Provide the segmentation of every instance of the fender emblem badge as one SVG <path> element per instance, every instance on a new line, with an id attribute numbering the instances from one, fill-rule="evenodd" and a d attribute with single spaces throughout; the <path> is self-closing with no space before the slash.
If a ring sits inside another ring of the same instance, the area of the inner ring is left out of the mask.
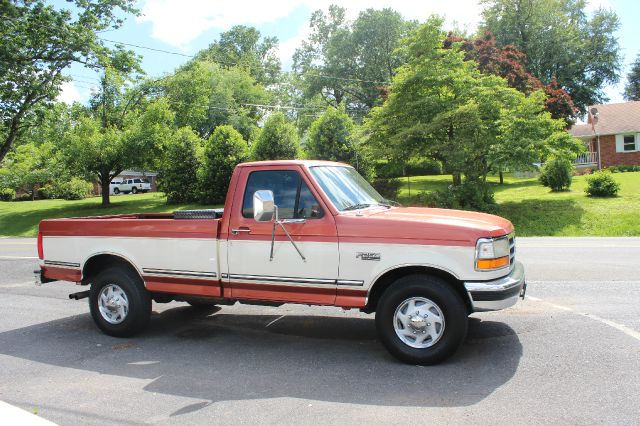
<path id="1" fill-rule="evenodd" d="M 381 259 L 381 254 L 379 253 L 363 252 L 357 252 L 356 254 L 356 258 L 361 260 L 370 261 L 380 261 Z"/>

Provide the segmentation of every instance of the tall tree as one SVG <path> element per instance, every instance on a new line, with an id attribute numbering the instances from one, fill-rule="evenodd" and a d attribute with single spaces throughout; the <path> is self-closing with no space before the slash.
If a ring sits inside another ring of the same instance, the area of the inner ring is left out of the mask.
<path id="1" fill-rule="evenodd" d="M 33 126 L 39 115 L 58 95 L 65 78 L 61 73 L 73 63 L 80 63 L 93 67 L 99 66 L 98 58 L 107 50 L 95 33 L 110 28 L 118 28 L 123 22 L 122 12 L 135 12 L 133 0 L 71 0 L 74 10 L 58 9 L 42 0 L 5 0 L 0 3 L 0 70 L 0 155 L 0 162 L 5 157 L 15 142 L 27 128 Z"/>
<path id="2" fill-rule="evenodd" d="M 281 64 L 277 55 L 278 39 L 274 37 L 261 38 L 261 33 L 256 28 L 241 25 L 237 25 L 220 35 L 220 39 L 198 53 L 195 60 L 204 60 L 217 63 L 224 67 L 237 67 L 245 69 L 260 83 L 264 85 L 270 85 L 277 82 L 281 69 Z"/>
<path id="3" fill-rule="evenodd" d="M 303 79 L 305 96 L 309 98 L 319 94 L 331 105 L 336 106 L 344 102 L 351 109 L 358 108 L 366 112 L 375 105 L 381 102 L 384 89 L 392 79 L 396 68 L 404 62 L 403 54 L 397 50 L 400 40 L 409 33 L 417 24 L 412 21 L 405 21 L 398 12 L 388 8 L 380 10 L 369 9 L 362 11 L 352 24 L 345 19 L 345 9 L 332 4 L 326 14 L 321 10 L 314 12 L 310 20 L 311 34 L 294 53 L 294 71 Z"/>
<path id="4" fill-rule="evenodd" d="M 559 87 L 567 90 L 579 112 L 584 113 L 589 105 L 605 102 L 607 99 L 603 89 L 606 84 L 617 83 L 621 58 L 615 32 L 619 26 L 619 19 L 613 11 L 602 9 L 597 10 L 589 16 L 586 11 L 586 0 L 483 0 L 484 7 L 481 31 L 491 31 L 495 36 L 499 47 L 513 45 L 527 55 L 526 69 L 545 84 L 550 84 L 555 79 Z"/>
<path id="5" fill-rule="evenodd" d="M 200 167 L 200 163 L 198 157 L 198 153 L 201 147 L 202 141 L 194 131 L 188 127 L 184 127 L 177 130 L 171 139 L 166 149 L 162 164 L 159 169 L 159 188 L 167 195 L 167 204 L 178 203 L 193 202 L 198 201 L 198 180 L 197 173 Z"/>
<path id="6" fill-rule="evenodd" d="M 295 127 L 287 119 L 283 113 L 277 112 L 268 117 L 258 137 L 253 146 L 252 155 L 253 159 L 258 160 L 266 160 L 293 159 L 297 158 L 299 149 L 299 137 Z"/>
<path id="7" fill-rule="evenodd" d="M 474 61 L 465 61 L 463 53 L 453 49 L 443 49 L 444 34 L 441 29 L 442 19 L 432 17 L 407 39 L 405 49 L 410 61 L 401 68 L 394 79 L 389 97 L 381 107 L 374 108 L 367 124 L 371 144 L 386 157 L 397 158 L 401 155 L 411 156 L 417 154 L 440 160 L 452 175 L 454 186 L 460 186 L 463 181 L 477 183 L 485 192 L 489 190 L 485 183 L 487 174 L 507 165 L 526 167 L 549 152 L 579 150 L 579 143 L 562 130 L 565 123 L 561 120 L 553 120 L 548 112 L 544 112 L 544 94 L 538 91 L 528 96 L 508 86 L 502 77 L 480 73 Z"/>
<path id="8" fill-rule="evenodd" d="M 328 107 L 323 114 L 314 121 L 309 129 L 305 147 L 307 154 L 310 159 L 315 159 L 346 162 L 356 166 L 356 151 L 354 133 L 354 125 L 351 119 L 346 113 L 342 105 L 338 108 Z"/>
<path id="9" fill-rule="evenodd" d="M 640 101 L 640 53 L 636 58 L 635 62 L 632 64 L 631 69 L 627 75 L 627 81 L 625 87 L 624 94 L 624 98 L 629 101 Z"/>

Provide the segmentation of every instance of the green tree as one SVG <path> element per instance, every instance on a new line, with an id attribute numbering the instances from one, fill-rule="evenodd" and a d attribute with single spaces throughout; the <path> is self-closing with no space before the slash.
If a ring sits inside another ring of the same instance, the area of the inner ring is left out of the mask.
<path id="1" fill-rule="evenodd" d="M 382 157 L 408 159 L 414 156 L 426 156 L 441 161 L 453 177 L 453 187 L 461 186 L 463 177 L 470 185 L 460 193 L 470 195 L 469 187 L 488 193 L 486 178 L 488 173 L 508 165 L 526 167 L 555 149 L 563 152 L 580 149 L 579 143 L 562 131 L 564 124 L 563 120 L 553 120 L 548 112 L 544 111 L 544 95 L 537 91 L 528 96 L 508 86 L 503 78 L 481 73 L 474 62 L 464 60 L 464 54 L 456 49 L 444 49 L 440 18 L 432 17 L 407 39 L 405 49 L 410 61 L 401 68 L 394 79 L 390 96 L 383 105 L 374 109 L 367 123 L 370 144 Z"/>
<path id="2" fill-rule="evenodd" d="M 181 68 L 174 74 L 159 81 L 160 93 L 167 97 L 172 110 L 176 113 L 176 127 L 190 126 L 202 138 L 207 139 L 216 127 L 226 124 L 231 124 L 248 140 L 262 116 L 262 111 L 258 105 L 263 104 L 269 99 L 266 91 L 246 70 L 236 67 L 224 68 L 217 64 L 207 61 L 193 61 Z"/>
<path id="3" fill-rule="evenodd" d="M 198 152 L 203 142 L 193 130 L 188 127 L 184 127 L 177 130 L 166 148 L 163 162 L 159 170 L 159 189 L 163 191 L 167 197 L 167 203 L 182 203 L 198 201 L 199 195 L 198 177 L 197 174 L 200 164 L 198 157 Z"/>
<path id="4" fill-rule="evenodd" d="M 201 198 L 203 203 L 214 204 L 224 203 L 230 180 L 234 169 L 236 165 L 247 160 L 249 152 L 248 145 L 239 132 L 229 125 L 223 125 L 216 128 L 204 145 L 202 160 L 202 166 L 199 172 L 200 176 Z"/>
<path id="5" fill-rule="evenodd" d="M 17 191 L 22 191 L 28 193 L 34 200 L 36 193 L 36 186 L 42 186 L 56 178 L 56 168 L 55 146 L 51 143 L 47 143 L 40 145 L 31 142 L 19 145 L 6 157 L 3 163 L 3 172 L 0 176 L 0 187 L 13 189 Z"/>
<path id="6" fill-rule="evenodd" d="M 61 84 L 67 79 L 61 73 L 73 63 L 81 63 L 91 67 L 99 67 L 99 58 L 108 52 L 95 32 L 120 27 L 124 18 L 122 12 L 135 12 L 132 0 L 72 0 L 73 10 L 56 8 L 41 0 L 5 0 L 0 3 L 0 65 L 0 149 L 0 162 L 5 157 L 15 142 L 27 129 L 35 124 L 39 116 L 55 99 L 60 92 Z"/>
<path id="7" fill-rule="evenodd" d="M 356 155 L 356 147 L 354 133 L 354 125 L 352 121 L 345 111 L 342 105 L 338 108 L 328 107 L 323 114 L 314 121 L 309 130 L 305 148 L 309 159 L 315 159 L 336 161 L 349 163 L 355 165 L 357 160 Z"/>
<path id="8" fill-rule="evenodd" d="M 264 126 L 253 146 L 252 155 L 253 159 L 258 160 L 268 160 L 291 159 L 297 158 L 299 149 L 299 138 L 295 126 L 289 122 L 283 113 L 278 112 L 271 115 L 265 121 Z"/>
<path id="9" fill-rule="evenodd" d="M 401 51 L 397 50 L 401 39 L 410 33 L 417 25 L 414 21 L 405 21 L 399 13 L 389 8 L 379 10 L 369 9 L 362 11 L 352 24 L 345 19 L 345 9 L 332 4 L 327 15 L 321 10 L 314 12 L 310 20 L 311 34 L 294 53 L 294 70 L 303 80 L 304 97 L 310 98 L 320 94 L 329 103 L 334 106 L 344 103 L 351 108 L 362 109 L 364 113 L 381 101 L 386 92 L 385 88 L 391 80 L 397 67 L 404 63 L 405 59 Z"/>
<path id="10" fill-rule="evenodd" d="M 629 101 L 640 101 L 640 53 L 636 58 L 635 62 L 631 65 L 631 69 L 627 75 L 627 81 L 625 87 L 624 94 L 624 98 Z"/>
<path id="11" fill-rule="evenodd" d="M 237 67 L 246 69 L 255 80 L 264 85 L 269 85 L 277 82 L 281 68 L 281 64 L 277 54 L 278 42 L 277 37 L 268 37 L 261 39 L 261 33 L 255 28 L 242 25 L 238 25 L 220 34 L 220 39 L 209 45 L 209 47 L 199 52 L 196 56 L 196 60 L 203 60 L 217 63 L 226 68 Z"/>
<path id="12" fill-rule="evenodd" d="M 613 11 L 602 9 L 596 10 L 590 17 L 586 14 L 586 0 L 482 0 L 485 7 L 480 31 L 491 31 L 495 36 L 499 47 L 514 45 L 527 55 L 526 69 L 545 84 L 549 84 L 555 79 L 560 87 L 566 90 L 581 113 L 585 113 L 587 106 L 607 101 L 602 88 L 607 84 L 617 83 L 621 58 L 615 33 L 619 26 L 619 19 Z"/>

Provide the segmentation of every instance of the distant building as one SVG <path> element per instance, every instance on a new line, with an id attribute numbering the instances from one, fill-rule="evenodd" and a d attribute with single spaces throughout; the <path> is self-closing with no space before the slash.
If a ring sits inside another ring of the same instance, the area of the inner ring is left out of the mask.
<path id="1" fill-rule="evenodd" d="M 589 107 L 587 124 L 578 124 L 569 129 L 569 133 L 578 138 L 583 140 L 588 149 L 588 153 L 577 157 L 576 164 L 577 168 L 603 168 L 621 165 L 640 165 L 640 101 L 635 101 L 623 103 L 596 105 Z"/>
<path id="2" fill-rule="evenodd" d="M 129 170 L 125 170 L 115 177 L 112 181 L 121 181 L 125 179 L 129 179 L 142 178 L 148 180 L 151 185 L 151 192 L 157 192 L 157 172 L 141 171 Z M 99 184 L 95 182 L 94 187 L 94 194 L 101 195 L 101 189 Z"/>

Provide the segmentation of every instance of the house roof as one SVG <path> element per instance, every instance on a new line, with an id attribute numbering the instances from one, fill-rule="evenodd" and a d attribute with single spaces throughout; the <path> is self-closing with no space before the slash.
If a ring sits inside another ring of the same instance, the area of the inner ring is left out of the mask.
<path id="1" fill-rule="evenodd" d="M 588 108 L 588 124 L 576 124 L 568 131 L 573 135 L 577 137 L 582 137 L 596 134 L 603 135 L 617 134 L 629 132 L 640 132 L 640 101 L 634 101 L 622 103 L 593 105 Z M 598 114 L 594 117 L 591 112 L 595 108 Z M 595 121 L 593 128 L 591 123 Z"/>

